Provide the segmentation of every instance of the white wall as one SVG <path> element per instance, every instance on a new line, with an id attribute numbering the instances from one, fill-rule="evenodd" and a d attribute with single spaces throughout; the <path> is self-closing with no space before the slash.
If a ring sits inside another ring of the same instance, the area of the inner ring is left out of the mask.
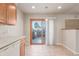
<path id="1" fill-rule="evenodd" d="M 48 26 L 48 35 L 49 33 L 48 38 L 49 36 L 48 40 L 49 42 L 48 43 L 49 45 L 53 45 L 54 43 L 54 20 L 53 19 L 49 19 L 48 23 L 49 21 Z"/>
<path id="2" fill-rule="evenodd" d="M 75 54 L 79 54 L 79 30 L 77 29 L 65 29 L 67 30 L 63 30 L 63 35 L 64 33 L 63 37 L 64 35 L 63 42 L 63 46 L 70 50 L 71 51 Z"/>
<path id="3" fill-rule="evenodd" d="M 77 38 L 76 33 L 77 35 L 77 30 L 73 29 L 74 30 L 63 30 L 64 36 L 63 42 L 65 43 L 63 43 L 64 45 L 64 46 L 70 49 L 72 50 L 70 51 L 76 51 L 76 45 L 77 41 L 76 43 Z"/>
<path id="4" fill-rule="evenodd" d="M 77 32 L 76 37 L 77 41 L 76 39 L 76 50 L 79 54 L 79 30 L 75 31 Z"/>

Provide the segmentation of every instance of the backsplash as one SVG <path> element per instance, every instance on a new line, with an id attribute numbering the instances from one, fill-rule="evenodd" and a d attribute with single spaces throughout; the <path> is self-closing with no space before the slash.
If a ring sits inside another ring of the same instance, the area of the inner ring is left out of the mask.
<path id="1" fill-rule="evenodd" d="M 0 37 L 2 37 L 7 36 L 8 30 L 6 25 L 0 24 Z"/>
<path id="2" fill-rule="evenodd" d="M 65 23 L 65 28 L 70 29 L 79 29 L 79 19 L 68 19 L 70 20 L 66 20 Z"/>

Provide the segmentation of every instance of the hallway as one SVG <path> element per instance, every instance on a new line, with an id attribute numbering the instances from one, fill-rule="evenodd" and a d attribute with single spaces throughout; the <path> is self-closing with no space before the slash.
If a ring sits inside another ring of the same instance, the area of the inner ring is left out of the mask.
<path id="1" fill-rule="evenodd" d="M 26 56 L 72 56 L 74 54 L 65 48 L 61 46 L 51 46 L 39 45 L 31 45 L 31 46 L 26 48 Z"/>

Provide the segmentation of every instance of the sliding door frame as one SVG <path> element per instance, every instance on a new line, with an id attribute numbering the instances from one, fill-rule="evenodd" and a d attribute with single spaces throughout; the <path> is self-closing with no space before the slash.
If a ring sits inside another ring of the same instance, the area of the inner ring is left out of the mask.
<path id="1" fill-rule="evenodd" d="M 44 45 L 45 43 L 46 42 L 42 43 L 32 43 L 32 21 L 45 21 L 45 19 L 35 18 L 30 18 L 30 45 Z"/>

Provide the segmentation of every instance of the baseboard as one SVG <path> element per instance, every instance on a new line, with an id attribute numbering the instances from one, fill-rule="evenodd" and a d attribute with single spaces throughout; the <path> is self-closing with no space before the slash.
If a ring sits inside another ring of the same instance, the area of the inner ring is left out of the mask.
<path id="1" fill-rule="evenodd" d="M 57 43 L 54 45 L 59 45 L 63 46 L 63 44 L 61 43 Z"/>
<path id="2" fill-rule="evenodd" d="M 64 47 L 70 51 L 74 54 L 76 54 L 78 53 L 67 46 L 63 44 L 62 43 L 63 47 Z"/>
<path id="3" fill-rule="evenodd" d="M 67 46 L 62 43 L 56 43 L 56 45 L 60 45 L 64 47 L 70 51 L 74 54 L 79 54 L 79 52 L 77 52 L 73 50 Z"/>

